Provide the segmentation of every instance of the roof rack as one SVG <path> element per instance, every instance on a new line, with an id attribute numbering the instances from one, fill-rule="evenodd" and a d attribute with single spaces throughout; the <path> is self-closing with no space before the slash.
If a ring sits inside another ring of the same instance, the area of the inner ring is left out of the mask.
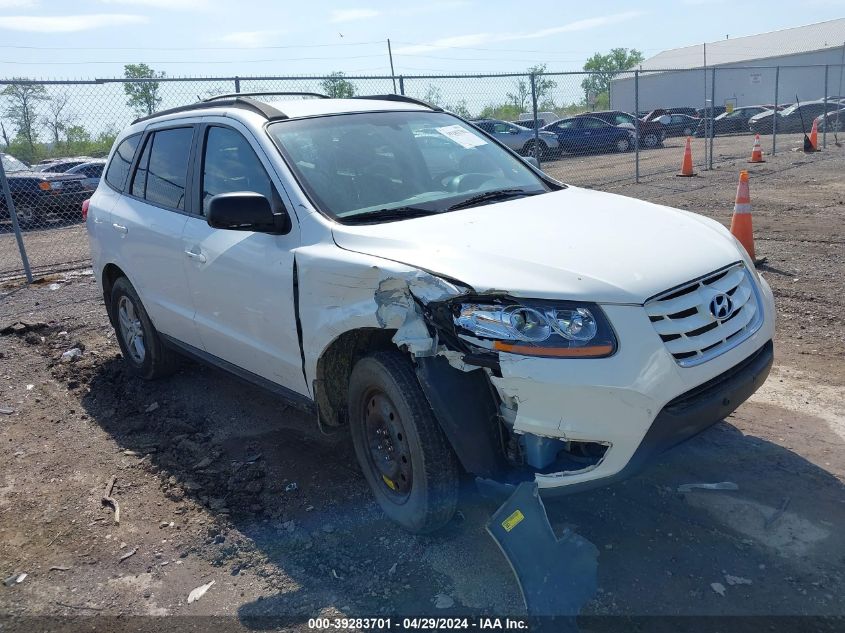
<path id="1" fill-rule="evenodd" d="M 207 100 L 156 112 L 136 119 L 131 123 L 134 124 L 162 116 L 190 111 L 205 108 L 228 107 L 239 107 L 254 112 L 263 116 L 269 120 L 275 120 L 288 118 L 286 114 L 275 108 L 262 102 L 246 97 L 239 97 L 235 98 L 221 98 L 211 101 Z"/>
<path id="2" fill-rule="evenodd" d="M 251 93 L 234 93 L 215 96 L 195 103 L 160 111 L 135 119 L 132 124 L 138 123 L 162 116 L 206 108 L 231 107 L 242 108 L 258 114 L 271 121 L 290 118 L 285 113 L 270 105 L 250 97 L 255 96 L 269 95 L 302 96 L 313 96 L 319 98 L 330 98 L 325 95 L 307 92 L 253 92 Z M 353 97 L 357 99 L 380 100 L 409 103 L 426 107 L 438 112 L 443 112 L 442 108 L 423 101 L 402 95 L 389 94 L 381 95 L 365 95 Z"/>
<path id="3" fill-rule="evenodd" d="M 254 92 L 228 93 L 210 97 L 203 100 L 203 102 L 209 102 L 229 98 L 245 97 L 268 96 L 307 96 L 326 99 L 328 96 L 320 93 L 310 92 L 297 92 L 293 91 L 289 92 L 263 91 L 258 91 Z"/>
<path id="4" fill-rule="evenodd" d="M 443 112 L 442 108 L 424 101 L 403 95 L 390 93 L 390 94 L 353 96 L 353 98 L 359 99 L 378 100 L 401 102 L 414 104 L 426 107 L 437 112 Z"/>

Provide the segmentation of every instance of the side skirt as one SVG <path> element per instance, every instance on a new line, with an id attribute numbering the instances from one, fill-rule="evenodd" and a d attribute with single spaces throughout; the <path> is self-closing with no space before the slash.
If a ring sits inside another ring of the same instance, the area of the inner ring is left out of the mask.
<path id="1" fill-rule="evenodd" d="M 202 350 L 187 344 L 165 334 L 159 333 L 159 335 L 167 346 L 197 361 L 220 369 L 244 381 L 259 387 L 279 397 L 292 406 L 305 413 L 316 416 L 317 412 L 316 403 L 309 398 L 292 390 L 280 385 Z"/>

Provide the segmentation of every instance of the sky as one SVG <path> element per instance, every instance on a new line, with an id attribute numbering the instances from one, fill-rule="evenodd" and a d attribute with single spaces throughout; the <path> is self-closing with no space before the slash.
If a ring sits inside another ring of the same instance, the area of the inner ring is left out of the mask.
<path id="1" fill-rule="evenodd" d="M 637 48 L 648 57 L 669 48 L 763 32 L 844 17 L 845 0 L 771 0 L 764 2 L 725 0 L 685 0 L 630 2 L 606 0 L 602 3 L 537 0 L 525 4 L 495 0 L 428 0 L 414 3 L 367 0 L 295 2 L 276 0 L 0 0 L 0 77 L 26 77 L 43 79 L 119 77 L 126 63 L 144 62 L 170 76 L 320 75 L 335 71 L 367 75 L 391 74 L 386 40 L 390 38 L 396 74 L 514 72 L 544 62 L 550 71 L 580 70 L 588 56 L 616 47 Z"/>

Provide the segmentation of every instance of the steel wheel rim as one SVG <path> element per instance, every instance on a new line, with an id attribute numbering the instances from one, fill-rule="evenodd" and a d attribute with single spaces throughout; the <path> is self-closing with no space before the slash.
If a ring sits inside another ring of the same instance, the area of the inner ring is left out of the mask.
<path id="1" fill-rule="evenodd" d="M 413 482 L 412 465 L 406 430 L 398 410 L 384 391 L 375 388 L 367 391 L 362 401 L 362 416 L 364 424 L 364 437 L 368 464 L 374 476 L 378 480 L 382 490 L 395 503 L 403 503 L 409 498 Z"/>
<path id="2" fill-rule="evenodd" d="M 119 298 L 118 307 L 118 323 L 120 334 L 130 358 L 137 364 L 142 364 L 146 356 L 146 352 L 143 327 L 133 302 L 126 295 Z"/>

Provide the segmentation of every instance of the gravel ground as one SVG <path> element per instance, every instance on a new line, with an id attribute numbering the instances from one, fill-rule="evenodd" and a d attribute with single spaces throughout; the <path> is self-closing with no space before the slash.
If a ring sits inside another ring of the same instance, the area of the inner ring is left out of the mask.
<path id="1" fill-rule="evenodd" d="M 25 579 L 0 587 L 0 627 L 37 630 L 28 616 L 86 616 L 73 625 L 102 622 L 100 630 L 115 630 L 133 619 L 106 620 L 110 616 L 224 616 L 212 628 L 308 630 L 308 618 L 320 615 L 437 614 L 519 615 L 524 612 L 516 581 L 483 525 L 496 506 L 468 494 L 455 521 L 437 536 L 409 536 L 385 520 L 372 500 L 345 436 L 321 437 L 310 420 L 266 394 L 217 371 L 188 363 L 171 379 L 145 384 L 127 375 L 90 272 L 80 270 L 51 276 L 30 287 L 8 283 L 0 290 L 0 327 L 23 322 L 0 336 L 0 406 L 12 410 L 0 418 L 0 575 Z M 777 301 L 776 367 L 764 388 L 728 419 L 673 451 L 639 477 L 608 488 L 546 503 L 554 529 L 572 528 L 599 548 L 599 591 L 583 610 L 586 615 L 845 615 L 845 389 L 845 224 L 845 150 L 835 148 L 810 156 L 789 151 L 783 151 L 763 165 L 746 165 L 744 152 L 695 178 L 653 177 L 638 185 L 619 183 L 604 189 L 693 210 L 729 223 L 738 169 L 751 168 L 751 188 L 760 270 L 774 288 Z M 678 493 L 680 483 L 734 481 L 739 491 Z M 121 523 L 101 500 L 112 476 Z M 194 620 L 148 618 L 155 631 Z M 213 581 L 205 596 L 189 604 L 189 591 Z M 73 362 L 61 362 L 62 353 L 75 347 L 83 351 Z M 565 169 L 566 160 L 546 165 L 553 174 Z M 595 630 L 612 630 L 614 626 L 593 622 Z M 258 626 L 255 616 L 278 617 Z"/>

